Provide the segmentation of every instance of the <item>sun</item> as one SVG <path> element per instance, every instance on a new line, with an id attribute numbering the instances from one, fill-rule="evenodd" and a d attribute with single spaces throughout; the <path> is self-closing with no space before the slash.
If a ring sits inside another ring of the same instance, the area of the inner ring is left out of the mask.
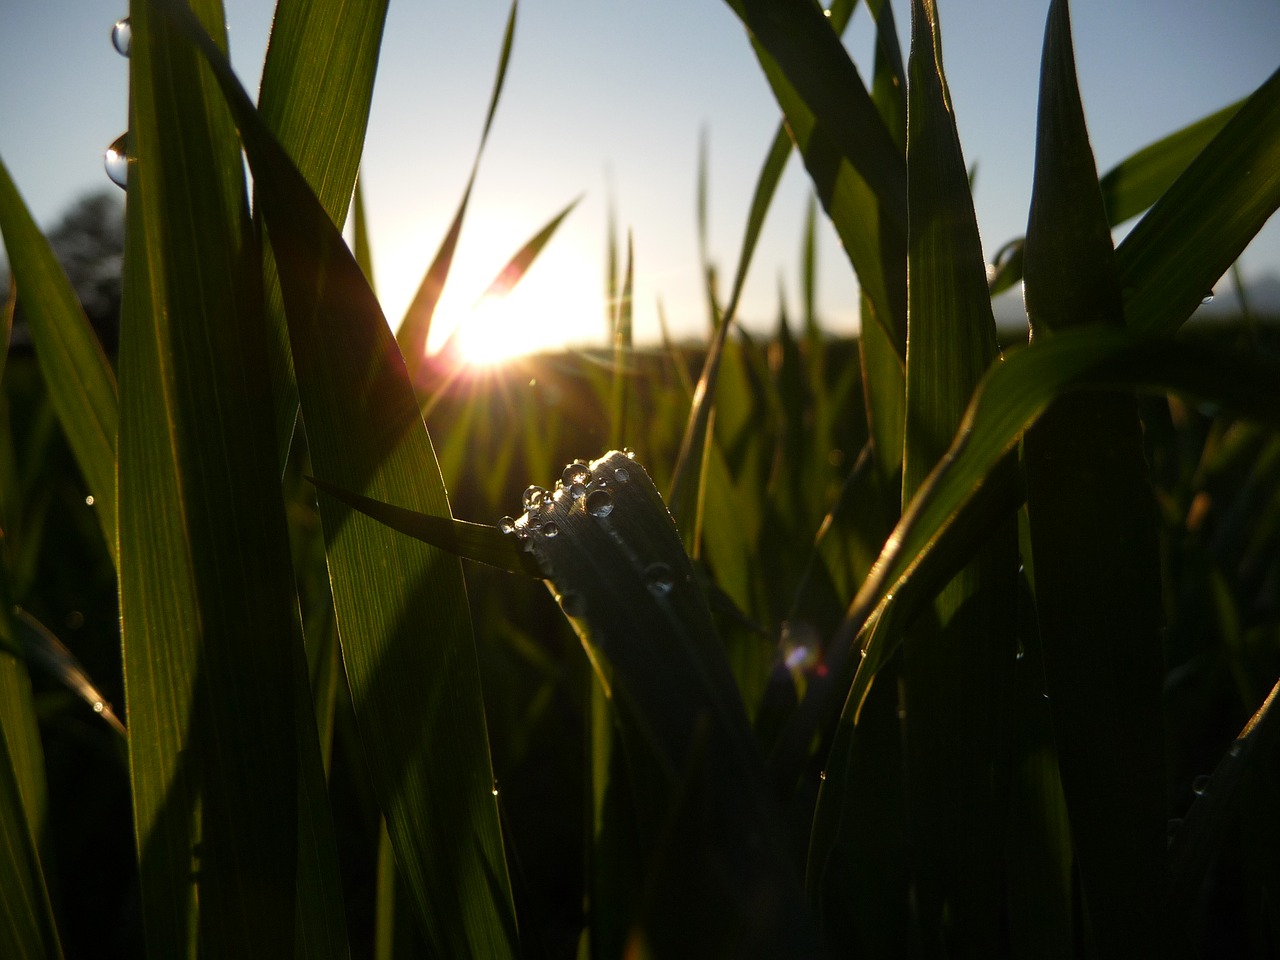
<path id="1" fill-rule="evenodd" d="M 522 303 L 517 291 L 504 297 L 485 295 L 471 309 L 458 318 L 451 340 L 459 361 L 468 367 L 479 368 L 493 367 L 529 353 L 562 349 L 567 345 L 557 330 L 557 318 L 541 305 Z"/>

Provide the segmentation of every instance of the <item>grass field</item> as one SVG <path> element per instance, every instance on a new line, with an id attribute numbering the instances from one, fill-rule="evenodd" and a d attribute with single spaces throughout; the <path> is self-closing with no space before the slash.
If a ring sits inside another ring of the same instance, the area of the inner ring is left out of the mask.
<path id="1" fill-rule="evenodd" d="M 1034 191 L 1026 235 L 985 265 L 945 78 L 936 4 L 918 0 L 901 40 L 888 4 L 873 1 L 878 51 L 865 86 L 838 40 L 854 4 L 728 0 L 747 29 L 784 120 L 762 164 L 736 271 L 726 284 L 706 263 L 710 340 L 695 347 L 632 344 L 629 258 L 620 245 L 610 258 L 611 348 L 594 353 L 531 356 L 480 374 L 422 352 L 467 201 L 394 336 L 367 281 L 368 244 L 356 191 L 353 250 L 341 237 L 356 178 L 385 4 L 280 3 L 258 103 L 242 91 L 223 57 L 218 3 L 147 0 L 132 4 L 126 241 L 118 352 L 108 357 L 2 166 L 0 222 L 32 351 L 6 355 L 1 430 L 0 953 L 7 957 L 362 957 L 1273 956 L 1280 947 L 1280 726 L 1273 703 L 1280 667 L 1280 336 L 1274 317 L 1185 325 L 1280 203 L 1280 78 L 1098 176 L 1079 104 L 1066 2 L 1052 0 L 1046 26 Z M 808 255 L 805 309 L 752 338 L 735 323 L 737 297 L 784 161 L 799 152 L 861 287 L 862 335 L 854 342 L 824 336 Z M 998 338 L 990 296 L 1021 281 L 1031 323 L 1029 343 Z M 554 237 L 555 220 L 510 262 L 513 283 Z M 514 4 L 492 103 L 498 102 L 516 14 Z M 1142 215 L 1117 247 L 1110 227 Z"/>

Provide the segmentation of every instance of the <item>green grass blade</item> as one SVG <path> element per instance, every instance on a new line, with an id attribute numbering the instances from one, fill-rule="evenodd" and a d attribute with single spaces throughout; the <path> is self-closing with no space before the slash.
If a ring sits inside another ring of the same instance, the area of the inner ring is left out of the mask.
<path id="1" fill-rule="evenodd" d="M 613 365 L 610 404 L 610 441 L 616 448 L 623 448 L 628 440 L 628 404 L 630 372 L 630 361 L 632 354 L 632 327 L 634 268 L 634 246 L 630 231 L 628 230 L 625 266 L 613 334 Z"/>
<path id="2" fill-rule="evenodd" d="M 912 827 L 917 908 L 925 942 L 952 942 L 988 956 L 999 952 L 1003 867 L 1000 811 L 1006 777 L 1001 710 L 1013 657 L 1016 528 L 1008 520 L 991 528 L 976 559 L 956 575 L 935 598 L 932 612 L 910 632 L 902 673 L 908 814 Z M 936 5 L 929 0 L 913 3 L 911 52 L 908 67 L 907 177 L 908 185 L 908 320 L 906 356 L 906 417 L 902 495 L 905 509 L 944 452 L 964 415 L 971 393 L 997 355 L 996 333 L 969 184 L 942 62 L 942 43 Z"/>
<path id="3" fill-rule="evenodd" d="M 1245 102 L 1117 248 L 1116 257 L 1124 292 L 1126 321 L 1134 330 L 1172 332 L 1182 325 L 1280 204 L 1280 69 Z"/>
<path id="4" fill-rule="evenodd" d="M 906 230 L 906 197 L 903 158 L 874 105 L 838 35 L 818 5 L 794 0 L 727 0 L 761 50 L 778 69 L 843 159 L 850 162 L 900 232 Z"/>
<path id="5" fill-rule="evenodd" d="M 780 817 L 766 785 L 764 767 L 706 605 L 670 515 L 642 466 L 615 450 L 589 465 L 577 467 L 574 482 L 583 484 L 583 495 L 536 493 L 527 499 L 529 510 L 517 521 L 515 537 L 528 544 L 554 585 L 561 607 L 577 622 L 591 660 L 609 666 L 602 674 L 640 753 L 633 760 L 646 775 L 632 785 L 650 804 L 639 808 L 665 825 L 646 852 L 650 863 L 646 904 L 640 919 L 640 935 L 656 955 L 705 955 L 727 949 L 735 955 L 758 957 L 815 955 L 816 949 L 784 839 Z"/>
<path id="6" fill-rule="evenodd" d="M 1030 538 L 1035 564 L 1035 597 L 1049 703 L 1092 953 L 1122 957 L 1160 948 L 1166 933 L 1166 819 L 1162 691 L 1164 682 L 1162 581 L 1156 513 L 1135 397 L 1130 393 L 1089 393 L 1059 398 L 1027 433 L 1024 444 Z M 1088 324 L 1123 325 L 1123 304 L 1103 195 L 1099 187 L 1077 85 L 1067 1 L 1053 0 L 1048 16 L 1042 64 L 1035 181 L 1024 253 L 1025 297 L 1033 338 Z M 1058 930 L 1055 941 L 1071 933 Z"/>
<path id="7" fill-rule="evenodd" d="M 365 207 L 362 180 L 357 177 L 352 207 L 353 233 L 353 254 L 371 289 L 376 291 L 374 268 Z"/>
<path id="8" fill-rule="evenodd" d="M 502 957 L 517 953 L 515 920 L 502 845 L 471 626 L 459 560 L 406 538 L 322 495 L 320 502 L 339 634 L 365 756 L 401 872 L 429 944 L 442 956 Z M 405 368 L 376 301 L 339 232 L 255 112 L 224 58 L 186 22 L 185 29 L 210 64 L 238 123 L 265 220 L 278 259 L 308 444 L 315 470 L 340 487 L 441 517 L 450 516 L 443 483 Z M 379 429 L 369 430 L 369 412 L 375 412 Z"/>
<path id="9" fill-rule="evenodd" d="M 117 733 L 125 737 L 125 728 L 104 696 L 87 674 L 79 661 L 51 631 L 28 612 L 20 607 L 13 607 L 14 628 L 27 661 L 40 667 L 44 672 L 81 699 Z"/>
<path id="10" fill-rule="evenodd" d="M 1241 100 L 1201 119 L 1139 150 L 1108 171 L 1101 179 L 1100 184 L 1108 222 L 1117 225 L 1141 213 L 1156 203 L 1195 158 L 1237 112 L 1243 104 Z"/>
<path id="11" fill-rule="evenodd" d="M 530 269 L 533 263 L 567 216 L 575 208 L 582 198 L 577 197 L 561 210 L 528 241 L 512 257 L 486 289 L 482 297 L 502 297 L 509 294 Z"/>
<path id="12" fill-rule="evenodd" d="M 264 66 L 259 101 L 264 120 L 301 171 L 335 224 L 341 225 L 347 214 L 361 158 L 388 0 L 352 5 L 344 0 L 278 0 Z M 283 467 L 297 415 L 297 389 L 275 262 L 268 247 L 265 262 L 268 315 L 270 319 L 274 401 L 280 461 Z"/>
<path id="13" fill-rule="evenodd" d="M 13 278 L 22 299 L 24 314 L 49 395 L 94 501 L 99 522 L 114 564 L 118 571 L 116 485 L 116 447 L 118 428 L 117 388 L 114 374 L 68 280 L 50 246 L 36 226 L 4 166 L 0 162 L 0 222 Z"/>
<path id="14" fill-rule="evenodd" d="M 477 172 L 502 91 L 513 44 L 518 4 L 518 0 L 512 0 L 493 88 L 481 137 L 466 187 L 446 235 L 405 314 L 396 332 L 396 340 L 408 366 L 411 381 L 416 383 L 426 356 L 426 347 L 435 310 L 445 285 L 459 238 Z"/>
<path id="15" fill-rule="evenodd" d="M 248 215 L 241 154 L 232 123 L 208 74 L 156 3 L 135 3 L 132 10 L 131 133 L 137 154 L 130 171 L 120 361 L 120 600 L 135 823 L 146 943 L 155 956 L 224 955 L 279 958 L 293 955 L 297 825 L 296 750 L 291 644 L 298 644 L 294 587 L 271 421 L 260 414 L 270 392 L 258 251 Z M 199 11 L 215 34 L 224 32 L 218 3 L 202 3 Z"/>

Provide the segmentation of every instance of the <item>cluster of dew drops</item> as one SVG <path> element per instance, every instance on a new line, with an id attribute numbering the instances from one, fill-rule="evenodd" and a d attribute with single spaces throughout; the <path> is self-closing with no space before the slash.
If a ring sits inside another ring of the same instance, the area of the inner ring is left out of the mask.
<path id="1" fill-rule="evenodd" d="M 551 490 L 535 485 L 528 486 L 522 497 L 523 513 L 517 518 L 503 516 L 497 526 L 502 533 L 515 536 L 525 550 L 532 550 L 534 537 L 555 538 L 560 532 L 559 517 L 581 500 L 587 513 L 598 518 L 605 518 L 615 509 L 611 485 L 625 483 L 631 478 L 625 467 L 609 468 L 599 461 L 595 466 L 579 458 L 567 465 Z M 634 461 L 634 452 L 627 447 L 621 452 Z"/>
<path id="2" fill-rule="evenodd" d="M 127 189 L 128 168 L 127 133 L 121 135 L 104 151 L 104 168 L 109 179 L 122 189 Z M 115 50 L 123 57 L 129 58 L 131 48 L 131 25 L 129 17 L 125 17 L 115 22 L 111 31 L 111 42 Z"/>

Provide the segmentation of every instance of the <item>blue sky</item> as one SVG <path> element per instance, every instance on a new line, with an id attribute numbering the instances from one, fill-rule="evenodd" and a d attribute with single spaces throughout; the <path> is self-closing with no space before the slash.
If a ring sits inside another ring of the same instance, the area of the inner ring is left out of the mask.
<path id="1" fill-rule="evenodd" d="M 699 139 L 705 129 L 709 146 L 711 251 L 726 281 L 732 273 L 753 183 L 779 115 L 741 27 L 723 0 L 523 0 L 507 85 L 482 166 L 450 287 L 439 311 L 442 328 L 461 321 L 507 258 L 559 209 L 579 194 L 586 194 L 487 337 L 520 342 L 598 342 L 604 330 L 603 285 L 607 204 L 612 197 L 620 227 L 635 236 L 637 335 L 656 337 L 659 298 L 674 333 L 695 335 L 706 329 L 697 258 L 695 187 Z M 481 128 L 508 8 L 507 0 L 469 0 L 463 4 L 391 3 L 366 148 L 364 174 L 379 293 L 394 325 L 433 255 L 463 189 Z M 1154 139 L 1250 92 L 1280 64 L 1280 4 L 1273 0 L 1075 0 L 1073 14 L 1079 74 L 1097 161 L 1102 171 Z M 105 183 L 100 154 L 126 126 L 127 64 L 109 45 L 110 25 L 127 10 L 99 0 L 4 0 L 5 48 L 0 67 L 0 154 L 41 224 L 50 225 L 73 198 Z M 941 0 L 944 57 L 966 158 L 978 166 L 975 204 L 987 254 L 1023 231 L 1031 182 L 1038 64 L 1047 0 Z M 780 283 L 794 307 L 806 184 L 802 166 L 793 159 L 762 238 L 741 312 L 748 323 L 764 329 L 775 317 Z M 233 61 L 249 88 L 256 89 L 272 6 L 267 0 L 227 0 Z M 834 330 L 854 330 L 856 286 L 832 232 L 824 224 L 819 255 L 820 308 Z M 1246 275 L 1280 274 L 1280 228 L 1272 222 L 1243 258 Z M 858 11 L 847 42 L 860 66 L 870 64 L 869 17 Z M 893 0 L 903 38 L 908 35 L 908 5 Z"/>

